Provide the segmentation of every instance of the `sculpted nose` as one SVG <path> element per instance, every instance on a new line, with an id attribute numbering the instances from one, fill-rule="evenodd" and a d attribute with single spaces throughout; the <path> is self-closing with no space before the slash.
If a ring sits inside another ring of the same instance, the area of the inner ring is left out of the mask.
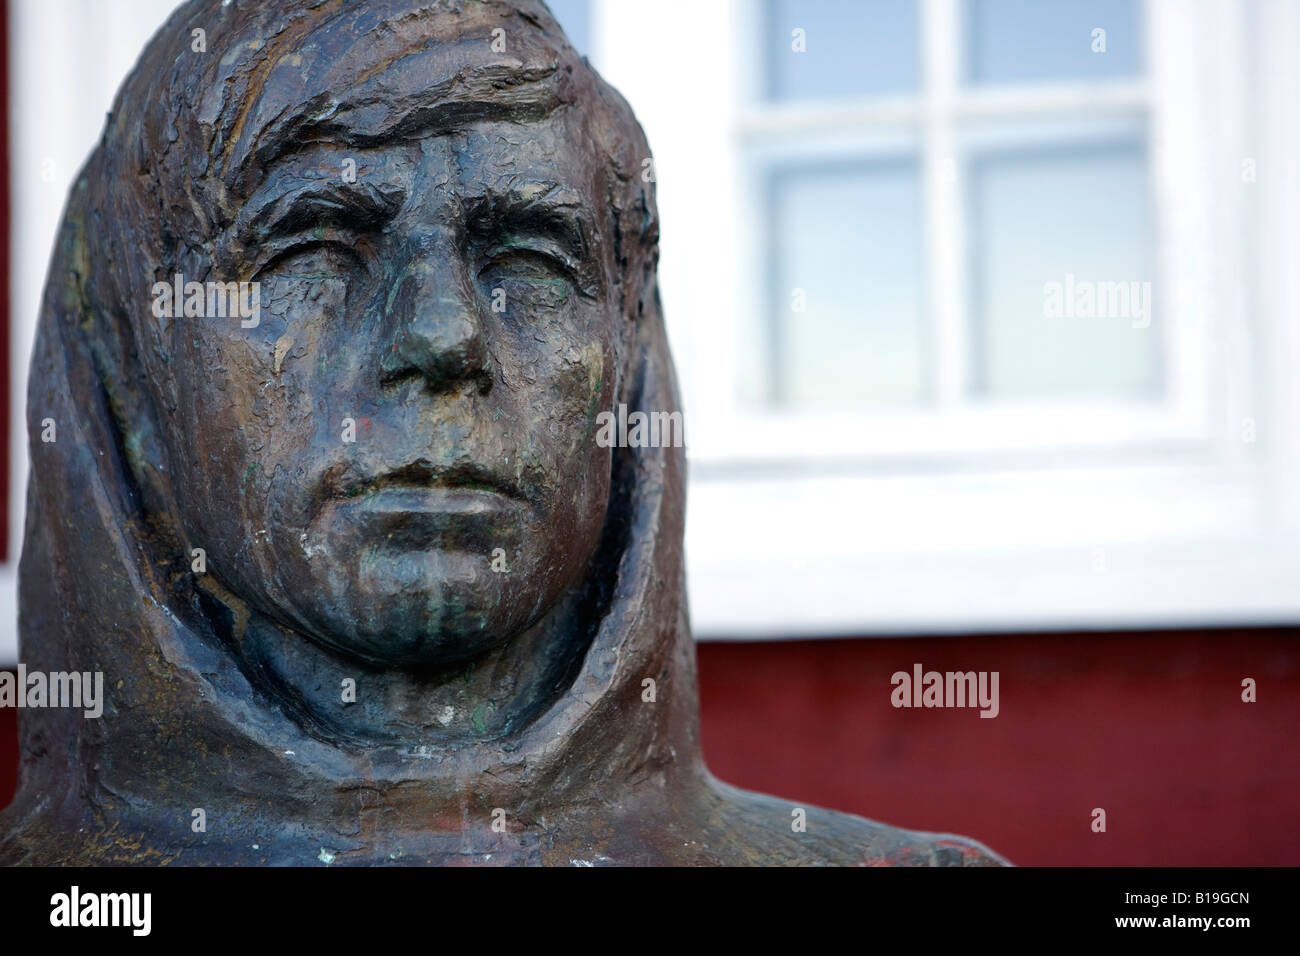
<path id="1" fill-rule="evenodd" d="M 397 278 L 389 298 L 386 318 L 389 334 L 381 364 L 381 379 L 386 385 L 413 376 L 423 377 L 434 390 L 444 390 L 470 382 L 482 393 L 492 388 L 493 366 L 486 345 L 476 296 L 457 257 L 447 249 L 422 255 L 405 268 Z"/>

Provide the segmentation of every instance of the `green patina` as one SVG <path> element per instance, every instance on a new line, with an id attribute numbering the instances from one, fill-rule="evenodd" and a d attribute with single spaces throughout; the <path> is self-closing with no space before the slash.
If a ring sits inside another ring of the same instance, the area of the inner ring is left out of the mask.
<path id="1" fill-rule="evenodd" d="M 586 425 L 584 437 L 584 441 L 589 441 L 594 431 L 598 405 L 603 383 L 603 371 L 598 377 L 585 411 Z"/>
<path id="2" fill-rule="evenodd" d="M 147 462 L 143 452 L 143 445 L 145 434 L 143 430 L 137 429 L 126 434 L 124 438 L 124 448 L 128 463 L 132 469 L 138 473 L 143 469 Z"/>
<path id="3" fill-rule="evenodd" d="M 491 701 L 485 701 L 475 708 L 471 715 L 471 720 L 476 730 L 480 733 L 486 733 L 486 714 L 496 709 Z"/>

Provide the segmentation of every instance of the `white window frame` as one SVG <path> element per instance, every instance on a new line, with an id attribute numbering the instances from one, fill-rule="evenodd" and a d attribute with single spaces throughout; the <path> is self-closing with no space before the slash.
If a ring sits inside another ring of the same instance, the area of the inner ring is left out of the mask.
<path id="1" fill-rule="evenodd" d="M 1201 335 L 1169 334 L 1170 322 L 1153 323 L 1151 334 L 1160 335 L 1165 394 L 1162 401 L 1006 401 L 972 398 L 967 387 L 967 338 L 973 311 L 965 301 L 967 249 L 961 230 L 967 161 L 979 151 L 963 147 L 962 124 L 974 119 L 1011 124 L 1047 120 L 1066 126 L 1062 132 L 1034 131 L 1026 139 L 1032 146 L 1146 137 L 1161 122 L 1151 90 L 1163 79 L 1153 76 L 1100 84 L 977 87 L 963 82 L 962 4 L 957 0 L 920 0 L 922 85 L 916 95 L 773 104 L 762 101 L 760 72 L 752 69 L 745 78 L 736 123 L 743 174 L 743 276 L 761 275 L 765 267 L 765 201 L 761 191 L 764 171 L 784 159 L 865 158 L 912 154 L 921 158 L 928 327 L 926 339 L 933 397 L 920 408 L 903 410 L 757 411 L 742 407 L 735 384 L 720 394 L 707 419 L 695 423 L 697 457 L 707 463 L 769 462 L 776 447 L 782 459 L 855 460 L 868 467 L 878 460 L 1016 453 L 1026 456 L 1056 456 L 1064 445 L 1112 451 L 1118 446 L 1148 448 L 1160 442 L 1192 447 L 1210 437 L 1205 389 L 1207 371 Z M 1181 163 L 1167 161 L 1177 150 L 1164 150 L 1165 168 L 1150 168 L 1151 184 L 1182 178 L 1175 193 L 1196 191 Z M 771 312 L 760 282 L 744 281 L 740 291 L 741 315 L 760 316 Z M 1159 284 L 1159 302 L 1167 302 L 1177 283 Z M 1174 236 L 1179 231 L 1162 221 L 1157 232 Z M 739 21 L 758 27 L 758 16 Z M 1091 129 L 1072 131 L 1084 119 Z M 1006 132 L 992 142 L 1009 142 Z M 758 50 L 758 36 L 747 39 Z"/>
<path id="2" fill-rule="evenodd" d="M 923 96 L 767 105 L 759 98 L 759 12 L 755 0 L 709 5 L 664 3 L 653 20 L 607 0 L 602 7 L 603 69 L 641 115 L 656 156 L 664 239 L 661 284 L 686 404 L 691 475 L 687 541 L 693 620 L 703 636 L 736 637 L 1300 621 L 1300 559 L 1295 452 L 1300 422 L 1287 364 L 1300 360 L 1293 328 L 1295 283 L 1283 270 L 1287 251 L 1296 252 L 1293 136 L 1280 128 L 1297 85 L 1297 68 L 1287 60 L 1299 34 L 1295 6 L 1266 0 L 1150 0 L 1144 5 L 1145 73 L 1140 79 L 1095 85 L 971 88 L 962 79 L 959 0 L 920 0 Z M 963 238 L 948 228 L 963 188 L 957 118 L 1068 118 L 1083 111 L 1093 121 L 1145 126 L 1156 240 L 1154 334 L 1162 334 L 1165 393 L 1158 402 L 966 402 Z M 862 155 L 866 149 L 895 149 L 910 136 L 919 142 L 925 198 L 927 279 L 937 384 L 933 406 L 904 411 L 784 412 L 746 409 L 738 400 L 736 349 L 762 314 L 763 215 L 753 157 L 763 151 Z M 1255 158 L 1260 178 L 1248 185 L 1239 176 L 1243 158 Z M 1257 441 L 1242 441 L 1246 420 L 1255 422 Z M 955 181 L 942 159 L 957 156 Z"/>

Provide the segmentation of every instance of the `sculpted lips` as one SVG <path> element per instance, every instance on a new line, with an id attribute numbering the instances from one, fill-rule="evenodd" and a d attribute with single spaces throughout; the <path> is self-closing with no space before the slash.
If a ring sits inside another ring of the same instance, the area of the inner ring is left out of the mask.
<path id="1" fill-rule="evenodd" d="M 334 496 L 336 506 L 351 514 L 363 528 L 380 534 L 395 544 L 427 548 L 434 539 L 448 537 L 466 544 L 477 543 L 488 531 L 486 519 L 505 516 L 524 503 L 524 497 L 511 479 L 472 463 L 440 468 L 426 462 L 415 462 L 364 480 L 336 487 Z"/>
<path id="2" fill-rule="evenodd" d="M 509 500 L 495 491 L 473 488 L 435 486 L 424 488 L 389 486 L 372 490 L 359 502 L 359 506 L 372 513 L 391 514 L 448 513 L 471 515 L 487 513 L 500 510 Z"/>
<path id="3" fill-rule="evenodd" d="M 439 467 L 424 461 L 417 461 L 339 489 L 344 497 L 354 497 L 359 494 L 370 495 L 388 490 L 439 489 L 450 491 L 476 491 L 511 498 L 521 497 L 511 477 L 500 475 L 485 467 L 474 463 L 462 463 L 450 466 Z"/>

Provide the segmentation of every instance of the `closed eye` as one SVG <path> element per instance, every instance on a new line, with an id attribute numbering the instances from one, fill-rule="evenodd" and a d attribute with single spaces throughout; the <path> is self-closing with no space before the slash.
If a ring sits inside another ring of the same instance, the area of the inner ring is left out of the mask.
<path id="1" fill-rule="evenodd" d="M 579 280 L 579 270 L 577 264 L 561 251 L 544 245 L 517 244 L 498 248 L 488 253 L 483 271 L 494 269 L 529 271 L 544 271 L 552 275 L 558 273 L 576 284 Z"/>
<path id="2" fill-rule="evenodd" d="M 346 242 L 339 238 L 316 238 L 291 240 L 281 244 L 271 244 L 266 254 L 266 261 L 255 271 L 254 280 L 268 274 L 337 275 L 339 270 L 330 268 L 322 261 L 326 256 L 338 256 L 348 270 L 358 268 L 368 272 L 366 260 L 358 253 L 355 243 Z M 308 268 L 314 258 L 317 268 Z"/>

